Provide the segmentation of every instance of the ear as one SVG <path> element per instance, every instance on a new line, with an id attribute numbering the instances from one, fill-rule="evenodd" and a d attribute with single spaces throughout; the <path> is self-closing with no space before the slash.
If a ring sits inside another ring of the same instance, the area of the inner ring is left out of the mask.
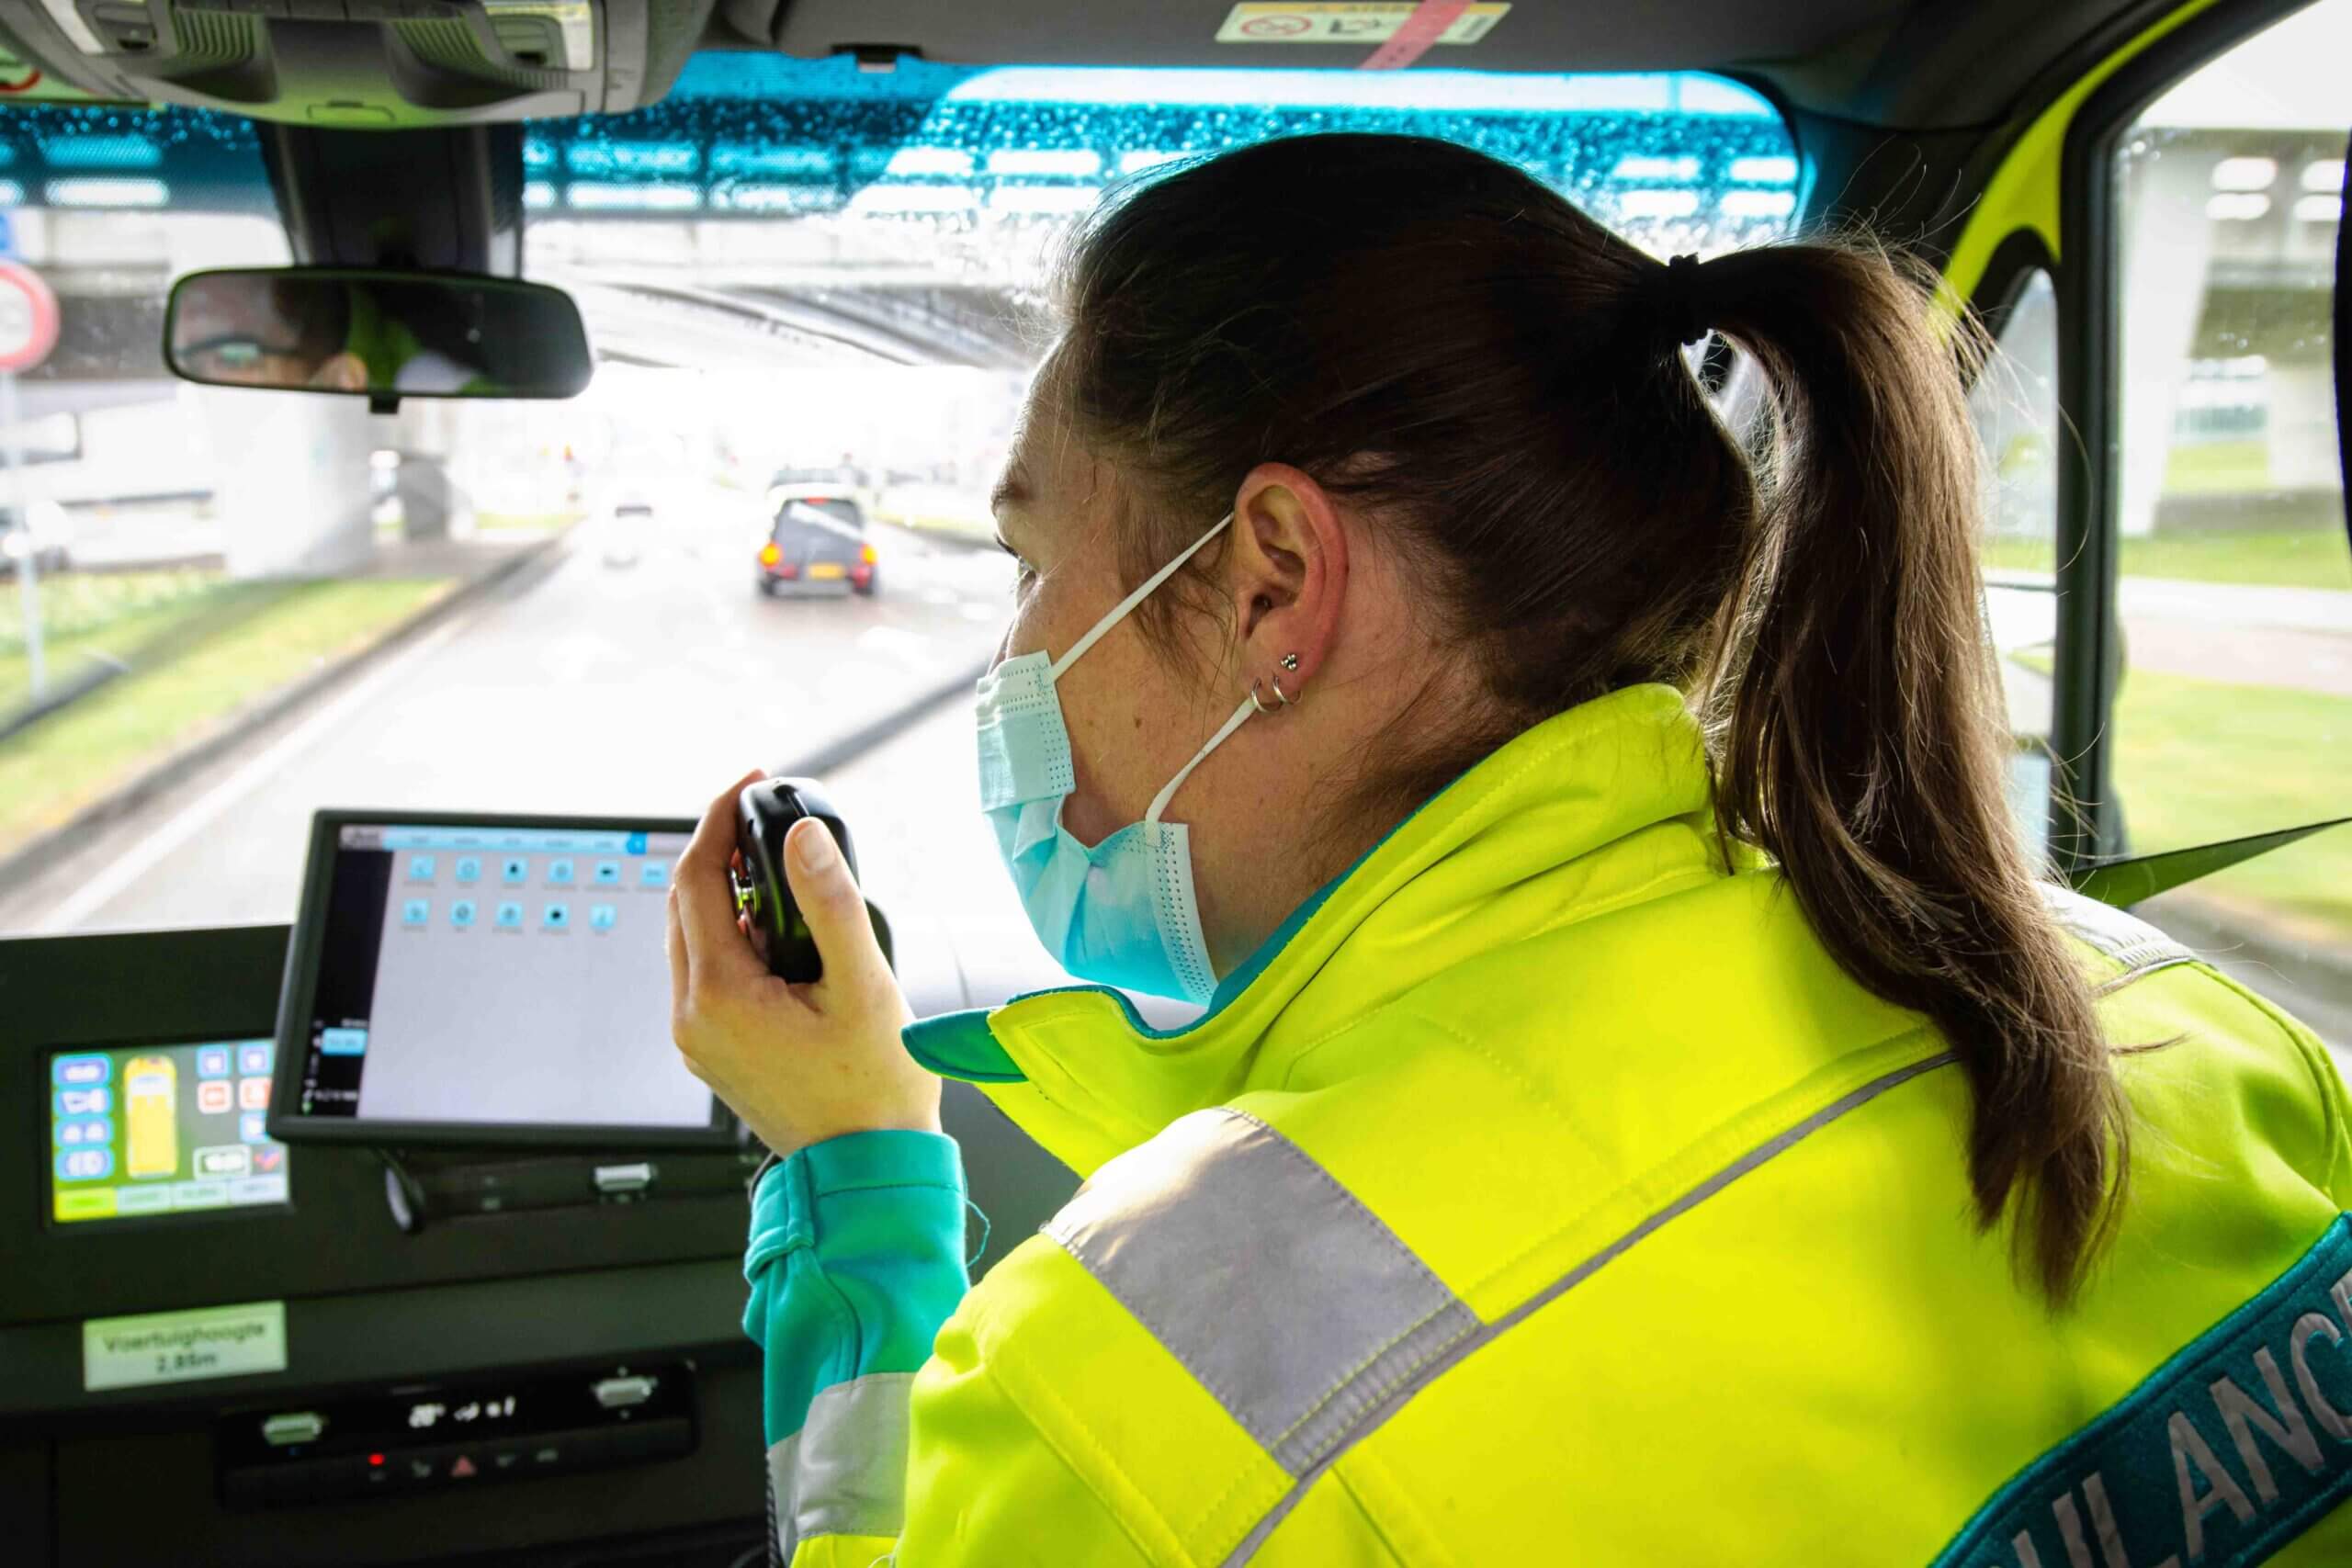
<path id="1" fill-rule="evenodd" d="M 1281 464 L 1262 464 L 1251 470 L 1238 490 L 1224 573 L 1238 635 L 1241 681 L 1261 682 L 1261 694 L 1272 705 L 1273 677 L 1280 675 L 1283 691 L 1295 698 L 1320 669 L 1336 638 L 1349 577 L 1349 524 L 1322 487 L 1304 471 Z M 1295 670 L 1283 662 L 1295 654 Z"/>

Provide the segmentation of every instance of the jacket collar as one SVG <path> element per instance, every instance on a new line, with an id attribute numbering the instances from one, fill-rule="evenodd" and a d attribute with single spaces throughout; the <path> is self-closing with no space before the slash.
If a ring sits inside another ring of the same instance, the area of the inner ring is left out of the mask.
<path id="1" fill-rule="evenodd" d="M 1515 738 L 1416 812 L 1301 908 L 1220 986 L 1206 1014 L 1178 1030 L 1151 1029 L 1116 990 L 1090 985 L 1027 994 L 997 1008 L 920 1020 L 904 1033 L 910 1054 L 933 1071 L 976 1083 L 1022 1128 L 1081 1174 L 1155 1134 L 1173 1118 L 1281 1079 L 1289 1060 L 1455 963 L 1721 874 L 1701 728 L 1678 691 L 1655 683 L 1625 689 L 1550 718 Z"/>

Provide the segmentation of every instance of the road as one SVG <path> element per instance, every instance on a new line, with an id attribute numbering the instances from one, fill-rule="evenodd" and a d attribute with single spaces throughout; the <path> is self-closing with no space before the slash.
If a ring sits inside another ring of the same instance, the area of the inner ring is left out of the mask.
<path id="1" fill-rule="evenodd" d="M 874 525 L 882 590 L 875 599 L 762 599 L 752 585 L 757 523 L 742 497 L 700 490 L 663 496 L 655 525 L 638 532 L 633 563 L 616 520 L 594 520 L 569 534 L 547 566 L 532 568 L 314 704 L 276 723 L 147 811 L 105 829 L 0 898 L 0 932 L 58 932 L 290 920 L 296 909 L 310 813 L 320 807 L 695 815 L 724 784 L 751 766 L 782 767 L 985 664 L 1009 612 L 1010 567 L 995 553 Z"/>

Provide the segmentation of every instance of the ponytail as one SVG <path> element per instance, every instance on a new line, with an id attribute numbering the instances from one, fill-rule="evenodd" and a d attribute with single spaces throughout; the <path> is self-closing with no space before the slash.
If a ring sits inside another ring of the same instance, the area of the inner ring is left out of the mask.
<path id="1" fill-rule="evenodd" d="M 1928 276 L 1860 247 L 1792 243 L 1729 254 L 1704 265 L 1701 291 L 1710 322 L 1752 354 L 1770 390 L 1769 442 L 1734 652 L 1716 694 L 1724 827 L 1772 853 L 1815 931 L 1847 973 L 1881 998 L 1928 1015 L 1945 1035 L 1973 1090 L 1967 1164 L 1978 1222 L 1989 1230 L 2015 1205 L 2017 1258 L 2053 1304 L 2069 1302 L 2114 1224 L 2120 1195 L 2126 1116 L 2087 986 L 2042 901 L 2007 807 L 2003 778 L 2007 731 L 1996 667 L 1982 629 L 1976 551 L 1978 460 L 1954 344 L 1935 332 Z M 1980 352 L 1963 325 L 1962 356 Z"/>
<path id="2" fill-rule="evenodd" d="M 2041 901 L 2005 805 L 2000 699 L 1978 617 L 1976 453 L 1951 344 L 1935 333 L 1925 277 L 1860 247 L 1786 244 L 1662 266 L 1519 168 L 1435 139 L 1343 133 L 1277 139 L 1146 175 L 1078 229 L 1063 271 L 1053 381 L 1090 450 L 1114 460 L 1131 497 L 1117 541 L 1130 583 L 1177 554 L 1255 462 L 1301 467 L 1428 571 L 1427 614 L 1483 682 L 1485 698 L 1442 724 L 1413 706 L 1373 746 L 1330 820 L 1363 844 L 1530 724 L 1629 684 L 1658 681 L 1703 695 L 1719 763 L 1724 830 L 1769 850 L 1831 953 L 1862 986 L 1941 1026 L 1974 1094 L 1968 1165 L 1979 1220 L 1989 1229 L 2014 1211 L 2019 1261 L 2057 1303 L 2071 1296 L 2114 1216 L 2125 1122 L 2087 990 Z M 1754 466 L 1712 411 L 1678 345 L 1713 327 L 1747 347 L 1761 367 L 1775 441 Z M 1174 648 L 1182 589 L 1138 610 L 1144 630 Z"/>

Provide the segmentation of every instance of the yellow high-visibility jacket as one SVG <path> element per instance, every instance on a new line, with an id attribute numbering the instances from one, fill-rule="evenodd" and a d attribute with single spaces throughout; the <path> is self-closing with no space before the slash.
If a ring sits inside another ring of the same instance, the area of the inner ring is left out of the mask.
<path id="1" fill-rule="evenodd" d="M 764 1179 L 756 1194 L 748 1327 L 769 1348 L 772 1483 L 786 1558 L 799 1568 L 1016 1564 L 1935 1564 L 1939 1568 L 2142 1568 L 2351 1562 L 2352 1229 L 2345 1090 L 2324 1049 L 2303 1029 L 2135 919 L 2054 892 L 2118 1047 L 2133 1117 L 2129 1198 L 2119 1235 L 2074 1309 L 2054 1314 L 2014 1273 L 2008 1227 L 1978 1233 L 1964 1169 L 1970 1095 L 1939 1032 L 1844 976 L 1769 866 L 1721 863 L 1699 730 L 1676 692 L 1642 686 L 1575 709 L 1523 734 L 1422 808 L 1288 924 L 1188 1029 L 1155 1033 L 1107 990 L 1059 990 L 910 1028 L 908 1048 L 936 1070 L 967 1078 L 1088 1181 L 1065 1210 L 960 1298 L 961 1179 L 945 1139 L 876 1133 L 815 1145 Z"/>

